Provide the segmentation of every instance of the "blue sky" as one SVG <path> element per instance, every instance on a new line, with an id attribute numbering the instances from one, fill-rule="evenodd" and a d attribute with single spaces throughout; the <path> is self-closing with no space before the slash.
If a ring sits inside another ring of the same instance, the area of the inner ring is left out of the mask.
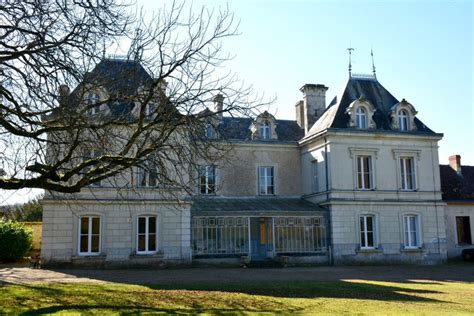
<path id="1" fill-rule="evenodd" d="M 445 133 L 440 145 L 440 163 L 447 163 L 448 156 L 456 153 L 462 155 L 462 163 L 474 165 L 474 157 L 473 60 L 473 8 L 470 1 L 276 1 L 230 1 L 229 6 L 240 20 L 241 35 L 224 43 L 224 48 L 237 56 L 227 65 L 258 91 L 278 98 L 270 110 L 279 118 L 294 119 L 294 105 L 302 96 L 298 89 L 305 83 L 322 83 L 330 88 L 327 92 L 327 103 L 341 89 L 348 76 L 348 47 L 353 47 L 353 73 L 371 73 L 370 51 L 373 47 L 378 80 L 399 100 L 406 98 L 418 111 L 418 117 L 435 132 Z"/>
<path id="2" fill-rule="evenodd" d="M 399 100 L 406 98 L 418 111 L 418 117 L 430 128 L 444 135 L 439 151 L 440 163 L 446 164 L 449 154 L 462 154 L 462 164 L 474 165 L 474 151 L 473 52 L 473 7 L 470 1 L 260 1 L 206 1 L 198 0 L 193 2 L 195 8 L 205 5 L 209 7 L 228 6 L 240 22 L 240 36 L 227 39 L 223 44 L 224 50 L 235 56 L 226 66 L 258 92 L 278 99 L 268 110 L 281 119 L 295 119 L 294 105 L 302 96 L 298 89 L 305 83 L 322 83 L 329 87 L 327 94 L 327 102 L 342 88 L 348 76 L 348 62 L 347 47 L 353 47 L 353 73 L 371 73 L 370 49 L 374 49 L 378 80 Z M 137 4 L 143 6 L 147 12 L 159 9 L 163 2 L 154 0 L 138 0 Z M 0 194 L 0 204 L 5 203 L 4 197 L 10 196 L 9 203 L 26 199 L 13 191 Z"/>

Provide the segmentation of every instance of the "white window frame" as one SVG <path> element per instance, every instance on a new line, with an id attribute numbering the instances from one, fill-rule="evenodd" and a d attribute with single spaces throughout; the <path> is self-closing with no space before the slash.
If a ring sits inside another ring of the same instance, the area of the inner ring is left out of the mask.
<path id="1" fill-rule="evenodd" d="M 270 122 L 266 121 L 265 122 L 264 121 L 260 127 L 260 138 L 266 140 L 272 139 L 271 138 L 271 126 Z"/>
<path id="2" fill-rule="evenodd" d="M 408 131 L 409 129 L 409 117 L 408 113 L 405 109 L 401 109 L 398 113 L 399 127 L 401 131 Z"/>
<path id="3" fill-rule="evenodd" d="M 276 168 L 273 166 L 259 166 L 258 169 L 258 195 L 266 196 L 267 195 L 276 195 L 275 176 L 275 172 Z M 269 193 L 269 187 L 272 187 L 272 191 L 274 192 Z M 272 170 L 271 175 L 268 174 L 268 170 Z M 265 188 L 263 194 L 261 188 Z M 269 185 L 269 178 L 271 183 Z M 262 176 L 262 172 L 264 173 Z M 263 184 L 262 182 L 263 179 Z"/>
<path id="4" fill-rule="evenodd" d="M 138 166 L 137 169 L 137 187 L 144 188 L 152 188 L 157 187 L 158 183 L 158 173 L 156 173 L 155 182 L 154 186 L 151 184 L 150 177 L 151 172 L 150 170 L 153 166 L 153 162 L 149 160 L 146 160 L 143 164 L 146 166 L 142 167 Z M 145 184 L 142 184 L 143 180 L 145 177 Z"/>
<path id="5" fill-rule="evenodd" d="M 416 171 L 415 158 L 412 156 L 400 156 L 398 160 L 399 161 L 400 171 L 400 180 L 401 185 L 400 187 L 402 191 L 415 191 L 417 188 L 417 180 Z M 408 175 L 407 170 L 408 172 L 407 165 L 407 161 L 411 161 L 411 163 L 410 178 Z M 411 177 L 411 187 L 407 187 L 410 181 L 409 180 Z"/>
<path id="6" fill-rule="evenodd" d="M 78 228 L 78 255 L 83 256 L 96 256 L 100 255 L 101 251 L 102 233 L 102 220 L 101 216 L 97 215 L 84 215 L 86 216 L 81 216 L 79 217 Z M 93 252 L 92 249 L 92 236 L 95 234 L 92 234 L 92 219 L 94 218 L 98 218 L 99 220 L 99 232 L 100 233 L 96 234 L 99 238 L 99 248 L 97 252 Z M 81 252 L 81 236 L 87 236 L 88 238 L 88 242 L 87 247 L 88 251 L 84 252 Z M 83 234 L 81 233 L 82 223 L 82 219 L 87 217 L 88 221 L 88 229 L 87 234 Z"/>
<path id="7" fill-rule="evenodd" d="M 355 190 L 359 191 L 372 190 L 376 190 L 376 161 L 378 157 L 378 153 L 379 149 L 377 148 L 367 148 L 353 147 L 349 147 L 349 152 L 350 156 L 353 160 L 353 186 Z M 359 156 L 370 157 L 370 174 L 371 188 L 362 188 L 364 189 L 359 188 L 358 173 Z"/>
<path id="8" fill-rule="evenodd" d="M 202 165 L 204 166 L 199 166 L 198 189 L 200 195 L 215 195 L 216 193 L 216 166 L 214 165 Z M 213 176 L 214 183 L 213 184 L 214 186 L 211 191 L 210 185 L 211 173 Z M 205 183 L 202 183 L 201 178 L 203 174 L 205 178 Z M 202 190 L 203 186 L 203 184 L 205 189 L 204 192 Z"/>
<path id="9" fill-rule="evenodd" d="M 100 95 L 96 92 L 89 92 L 87 97 L 86 102 L 88 106 L 96 104 L 100 102 Z M 100 105 L 96 105 L 98 106 L 93 106 L 90 108 L 89 109 L 89 114 L 94 115 L 98 114 L 100 110 Z"/>
<path id="10" fill-rule="evenodd" d="M 158 217 L 157 215 L 139 215 L 138 217 L 137 215 L 136 237 L 136 254 L 139 255 L 155 254 L 158 253 L 159 249 L 158 236 L 159 232 Z M 155 218 L 155 250 L 150 250 L 148 249 L 149 245 L 150 231 L 149 233 L 149 222 L 150 218 Z M 139 236 L 141 235 L 145 235 L 145 250 L 140 252 L 139 247 Z M 145 218 L 145 232 L 144 234 L 140 234 L 139 227 L 140 218 Z"/>
<path id="11" fill-rule="evenodd" d="M 319 171 L 318 160 L 316 159 L 311 161 L 311 180 L 312 178 L 311 187 L 312 193 L 316 193 L 319 192 Z"/>
<path id="12" fill-rule="evenodd" d="M 367 111 L 363 106 L 359 106 L 356 110 L 356 127 L 359 129 L 367 129 L 368 121 L 367 123 L 368 118 Z"/>
<path id="13" fill-rule="evenodd" d="M 145 107 L 145 116 L 147 116 L 147 117 L 152 115 L 153 113 L 153 104 L 149 103 L 147 103 Z"/>
<path id="14" fill-rule="evenodd" d="M 376 249 L 377 241 L 377 226 L 376 215 L 372 214 L 360 214 L 358 223 L 359 229 L 359 244 L 361 249 Z M 368 231 L 367 218 L 371 218 L 372 220 L 372 231 Z M 368 245 L 368 237 L 369 233 L 372 233 L 372 237 L 373 245 L 371 246 Z M 366 245 L 363 245 L 362 234 L 364 234 L 365 244 Z M 361 227 L 361 223 L 360 220 L 363 219 L 363 227 Z"/>
<path id="15" fill-rule="evenodd" d="M 216 135 L 216 133 L 214 127 L 211 123 L 205 123 L 204 126 L 204 134 L 206 139 L 214 139 Z"/>
<path id="16" fill-rule="evenodd" d="M 356 188 L 359 190 L 372 190 L 374 187 L 373 182 L 374 184 L 373 169 L 373 160 L 371 155 L 357 155 L 356 158 Z M 369 170 L 365 170 L 364 168 L 365 164 L 364 163 L 364 159 L 368 159 L 369 161 L 368 165 Z M 369 184 L 368 186 L 365 182 L 365 174 L 368 173 L 369 177 Z M 359 172 L 359 168 L 360 166 L 360 170 Z M 359 176 L 360 173 L 360 178 Z"/>
<path id="17" fill-rule="evenodd" d="M 421 248 L 421 226 L 420 215 L 416 214 L 404 214 L 402 218 L 403 222 L 403 244 L 405 249 L 417 249 Z M 414 219 L 415 227 L 415 231 L 412 231 L 410 226 L 411 222 L 407 222 L 411 219 Z M 413 242 L 412 238 L 412 233 L 415 233 L 416 243 Z"/>

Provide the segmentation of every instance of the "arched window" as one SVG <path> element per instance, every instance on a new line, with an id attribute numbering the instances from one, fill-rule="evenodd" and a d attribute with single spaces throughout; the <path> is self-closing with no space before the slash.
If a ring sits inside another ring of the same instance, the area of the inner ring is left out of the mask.
<path id="1" fill-rule="evenodd" d="M 271 139 L 271 135 L 270 124 L 268 121 L 266 121 L 261 125 L 260 129 L 260 133 L 261 139 Z"/>
<path id="2" fill-rule="evenodd" d="M 358 107 L 356 111 L 356 124 L 357 128 L 364 129 L 368 128 L 367 127 L 367 113 L 364 107 Z"/>
<path id="3" fill-rule="evenodd" d="M 408 129 L 408 114 L 406 110 L 400 110 L 398 116 L 399 122 L 399 126 L 401 131 L 407 131 Z"/>
<path id="4" fill-rule="evenodd" d="M 89 113 L 92 114 L 96 114 L 100 111 L 99 110 L 100 105 L 96 105 L 100 102 L 100 96 L 96 93 L 92 92 L 88 94 L 86 101 L 89 106 L 91 106 L 90 110 L 89 108 Z"/>

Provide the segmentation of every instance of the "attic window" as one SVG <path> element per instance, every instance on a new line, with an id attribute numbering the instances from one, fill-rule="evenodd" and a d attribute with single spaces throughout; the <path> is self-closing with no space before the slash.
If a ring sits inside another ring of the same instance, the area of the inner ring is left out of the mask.
<path id="1" fill-rule="evenodd" d="M 409 125 L 408 118 L 408 114 L 406 110 L 400 110 L 398 116 L 399 122 L 399 126 L 401 131 L 407 131 L 409 130 L 408 123 Z"/>
<path id="2" fill-rule="evenodd" d="M 265 139 L 266 140 L 271 139 L 271 134 L 270 123 L 267 121 L 265 121 L 260 127 L 260 133 L 261 139 Z"/>
<path id="3" fill-rule="evenodd" d="M 91 115 L 94 115 L 98 113 L 100 108 L 100 105 L 97 104 L 100 102 L 100 97 L 97 93 L 93 92 L 90 92 L 92 93 L 89 93 L 86 99 L 86 102 L 88 106 L 92 106 L 88 110 Z"/>
<path id="4" fill-rule="evenodd" d="M 356 111 L 356 124 L 357 128 L 362 129 L 366 129 L 367 127 L 367 111 L 362 107 L 358 107 Z"/>

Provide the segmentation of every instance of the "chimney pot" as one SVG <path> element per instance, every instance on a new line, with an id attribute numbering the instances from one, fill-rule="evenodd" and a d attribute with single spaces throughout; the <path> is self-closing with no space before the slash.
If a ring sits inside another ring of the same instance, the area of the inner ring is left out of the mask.
<path id="1" fill-rule="evenodd" d="M 449 164 L 452 169 L 456 171 L 458 175 L 462 175 L 461 168 L 461 156 L 459 155 L 451 155 L 453 156 L 449 156 Z"/>

